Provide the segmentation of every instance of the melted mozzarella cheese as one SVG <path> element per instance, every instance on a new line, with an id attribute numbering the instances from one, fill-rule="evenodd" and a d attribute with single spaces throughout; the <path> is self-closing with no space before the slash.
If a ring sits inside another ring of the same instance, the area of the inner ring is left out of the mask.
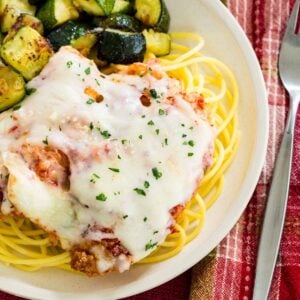
<path id="1" fill-rule="evenodd" d="M 113 234 L 130 252 L 135 262 L 150 254 L 155 249 L 151 246 L 162 243 L 170 231 L 170 226 L 173 221 L 169 211 L 175 206 L 186 203 L 191 197 L 203 175 L 203 159 L 211 147 L 214 137 L 214 130 L 204 118 L 193 110 L 192 106 L 183 99 L 178 81 L 165 76 L 158 80 L 149 74 L 142 77 L 130 75 L 118 74 L 107 76 L 101 75 L 92 61 L 82 57 L 72 49 L 65 46 L 50 61 L 41 74 L 29 83 L 29 87 L 37 90 L 24 100 L 19 110 L 9 111 L 0 116 L 1 161 L 11 175 L 8 186 L 8 198 L 15 207 L 26 216 L 47 230 L 56 232 L 66 249 L 87 239 L 98 240 L 111 237 L 109 233 L 90 232 L 84 237 L 87 228 L 94 225 L 113 229 Z M 19 150 L 22 144 L 47 145 L 59 149 L 67 155 L 70 161 L 70 190 L 66 191 L 41 181 L 22 159 Z M 139 101 L 145 89 L 152 91 L 151 105 L 147 108 Z M 102 96 L 99 103 L 92 101 L 85 91 L 90 87 Z M 112 263 L 99 260 L 101 270 L 108 268 Z M 94 249 L 95 255 L 100 257 L 101 253 Z M 16 125 L 18 130 L 11 130 Z"/>

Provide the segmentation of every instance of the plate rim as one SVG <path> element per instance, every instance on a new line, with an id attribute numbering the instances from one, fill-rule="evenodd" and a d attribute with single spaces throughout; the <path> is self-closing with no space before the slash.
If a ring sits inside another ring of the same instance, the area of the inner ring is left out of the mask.
<path id="1" fill-rule="evenodd" d="M 252 164 L 249 169 L 233 214 L 232 210 L 222 221 L 221 228 L 215 235 L 214 239 L 208 241 L 207 252 L 205 256 L 201 257 L 196 255 L 191 257 L 189 261 L 183 264 L 178 265 L 176 271 L 160 280 L 159 278 L 155 278 L 148 284 L 146 290 L 143 282 L 138 283 L 121 292 L 117 295 L 108 296 L 101 296 L 101 300 L 116 299 L 111 297 L 124 298 L 139 294 L 159 286 L 177 277 L 196 264 L 204 257 L 210 253 L 226 236 L 235 225 L 241 216 L 251 199 L 252 195 L 255 190 L 258 181 L 264 164 L 267 151 L 269 127 L 269 120 L 268 101 L 264 78 L 256 55 L 251 44 L 242 28 L 238 22 L 226 7 L 219 1 L 209 1 L 208 3 L 217 14 L 222 16 L 223 20 L 233 33 L 234 31 L 234 36 L 243 52 L 248 65 L 255 92 L 256 98 L 262 99 L 260 109 L 256 111 L 258 129 L 256 139 L 256 143 L 252 157 L 256 162 L 255 166 Z M 15 291 L 5 288 L 5 280 L 1 280 L 0 287 L 1 291 L 20 297 L 34 299 L 46 300 L 51 299 L 60 299 L 65 296 L 66 298 L 80 299 L 70 293 L 64 293 L 56 292 L 45 289 L 27 285 L 23 285 L 22 291 Z M 86 299 L 92 299 L 88 295 Z M 32 298 L 32 293 L 36 295 Z M 11 282 L 13 279 L 7 279 Z M 254 76 L 257 79 L 253 80 Z"/>

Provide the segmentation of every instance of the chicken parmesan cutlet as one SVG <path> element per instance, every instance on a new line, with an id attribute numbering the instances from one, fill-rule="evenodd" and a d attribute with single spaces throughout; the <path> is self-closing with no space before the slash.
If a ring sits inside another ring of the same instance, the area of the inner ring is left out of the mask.
<path id="1" fill-rule="evenodd" d="M 176 220 L 197 189 L 206 169 L 211 165 L 215 128 L 208 122 L 203 109 L 204 103 L 203 98 L 197 94 L 185 94 L 178 80 L 169 77 L 155 61 L 145 64 L 138 63 L 126 67 L 122 72 L 106 75 L 100 73 L 93 61 L 89 60 L 70 47 L 63 47 L 50 60 L 39 76 L 28 83 L 29 94 L 21 104 L 0 115 L 0 194 L 2 215 L 23 216 L 50 234 L 54 243 L 71 253 L 71 267 L 92 276 L 102 274 L 115 270 L 121 272 L 129 269 L 131 265 L 147 256 L 159 246 L 173 230 Z"/>

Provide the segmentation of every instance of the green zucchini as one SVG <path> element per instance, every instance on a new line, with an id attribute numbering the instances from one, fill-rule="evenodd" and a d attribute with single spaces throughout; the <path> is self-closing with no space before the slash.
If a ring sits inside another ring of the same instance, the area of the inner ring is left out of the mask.
<path id="1" fill-rule="evenodd" d="M 103 11 L 106 16 L 110 15 L 114 7 L 116 0 L 97 0 L 97 1 L 101 7 Z"/>
<path id="2" fill-rule="evenodd" d="M 35 5 L 39 5 L 46 2 L 46 0 L 28 0 L 30 4 Z"/>
<path id="3" fill-rule="evenodd" d="M 84 11 L 89 14 L 97 16 L 104 16 L 105 14 L 99 3 L 98 4 L 97 0 L 73 0 L 74 5 L 78 8 Z"/>
<path id="4" fill-rule="evenodd" d="M 37 16 L 43 23 L 46 30 L 50 30 L 57 26 L 58 26 L 70 20 L 78 19 L 79 15 L 79 14 L 72 2 L 72 0 L 47 0 L 41 7 L 38 11 Z"/>
<path id="5" fill-rule="evenodd" d="M 96 44 L 97 40 L 97 35 L 93 33 L 89 32 L 87 32 L 82 36 L 75 40 L 72 40 L 71 42 L 71 46 L 76 49 L 83 55 L 87 57 L 89 54 L 94 45 Z"/>
<path id="6" fill-rule="evenodd" d="M 171 49 L 171 38 L 169 34 L 160 32 L 156 32 L 151 29 L 149 30 L 145 30 L 144 29 L 143 34 L 146 40 L 146 47 L 147 51 L 152 53 L 156 55 L 157 56 L 162 56 L 167 55 L 170 53 Z"/>
<path id="7" fill-rule="evenodd" d="M 121 0 L 116 0 L 115 4 L 111 13 L 114 14 L 118 13 L 127 14 L 131 13 L 133 10 L 133 8 L 130 2 L 129 1 Z"/>
<path id="8" fill-rule="evenodd" d="M 89 28 L 87 25 L 76 21 L 68 21 L 68 22 L 50 32 L 48 36 L 47 37 L 51 44 L 52 44 L 53 48 L 56 52 L 61 47 L 67 45 L 75 44 L 75 48 L 76 46 L 76 40 L 77 42 L 77 47 L 81 48 L 80 43 L 88 43 L 89 45 L 89 42 L 85 41 L 82 39 L 78 41 L 78 39 L 79 39 L 87 35 Z M 94 36 L 95 39 L 96 34 L 91 34 L 89 37 Z M 91 40 L 94 38 L 88 38 L 88 40 L 91 39 Z M 90 48 L 93 46 L 92 44 Z"/>
<path id="9" fill-rule="evenodd" d="M 141 21 L 145 25 L 152 27 L 157 31 L 164 32 L 168 32 L 170 24 L 170 15 L 166 6 L 163 0 L 135 0 L 135 5 L 136 13 L 135 17 Z"/>
<path id="10" fill-rule="evenodd" d="M 0 54 L 2 58 L 7 64 L 11 66 L 20 73 L 26 80 L 30 80 L 38 74 L 48 62 L 50 58 L 53 54 L 53 51 L 48 41 L 41 35 L 35 30 L 29 26 L 25 26 L 20 29 L 10 40 L 3 44 L 0 50 Z"/>
<path id="11" fill-rule="evenodd" d="M 17 73 L 9 67 L 5 66 L 0 66 L 0 112 L 1 112 L 13 106 L 24 98 L 25 94 L 25 83 L 23 77 L 19 74 Z"/>
<path id="12" fill-rule="evenodd" d="M 41 21 L 35 17 L 28 14 L 21 14 L 17 19 L 16 23 L 14 24 L 6 36 L 5 35 L 4 43 L 13 37 L 19 29 L 27 25 L 38 31 L 42 36 L 44 32 L 44 30 L 43 25 Z"/>
<path id="13" fill-rule="evenodd" d="M 141 32 L 142 28 L 141 24 L 138 20 L 131 16 L 123 14 L 114 14 L 105 19 L 101 18 L 97 18 L 94 20 L 94 24 L 99 27 L 107 28 L 118 29 L 131 32 Z"/>
<path id="14" fill-rule="evenodd" d="M 111 63 L 128 64 L 133 63 L 139 61 L 143 61 L 146 48 L 146 44 L 145 37 L 140 33 L 125 32 L 117 30 L 111 29 L 107 29 L 102 32 L 99 38 L 99 48 L 98 57 L 102 60 L 107 61 Z"/>
<path id="15" fill-rule="evenodd" d="M 0 16 L 1 14 L 0 23 L 1 31 L 4 32 L 8 32 L 13 25 L 14 24 L 21 13 L 26 13 L 32 15 L 34 15 L 36 10 L 35 6 L 30 5 L 27 0 L 0 0 Z"/>

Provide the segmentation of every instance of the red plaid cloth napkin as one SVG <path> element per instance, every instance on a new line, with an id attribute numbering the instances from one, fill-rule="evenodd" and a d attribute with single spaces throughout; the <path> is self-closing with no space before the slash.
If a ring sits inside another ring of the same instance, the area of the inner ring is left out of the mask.
<path id="1" fill-rule="evenodd" d="M 216 250 L 191 270 L 162 286 L 137 296 L 127 298 L 127 300 L 184 300 L 190 298 L 190 300 L 246 300 L 252 297 L 257 248 L 265 203 L 274 163 L 284 128 L 288 104 L 288 99 L 278 77 L 278 57 L 280 44 L 287 20 L 295 0 L 227 0 L 228 7 L 244 29 L 253 45 L 260 62 L 266 83 L 269 96 L 270 130 L 267 160 L 255 192 L 246 210 L 240 220 Z M 282 243 L 269 299 L 290 300 L 300 299 L 300 109 L 297 122 L 292 175 L 288 207 Z M 0 300 L 10 300 L 21 299 L 0 292 Z"/>

